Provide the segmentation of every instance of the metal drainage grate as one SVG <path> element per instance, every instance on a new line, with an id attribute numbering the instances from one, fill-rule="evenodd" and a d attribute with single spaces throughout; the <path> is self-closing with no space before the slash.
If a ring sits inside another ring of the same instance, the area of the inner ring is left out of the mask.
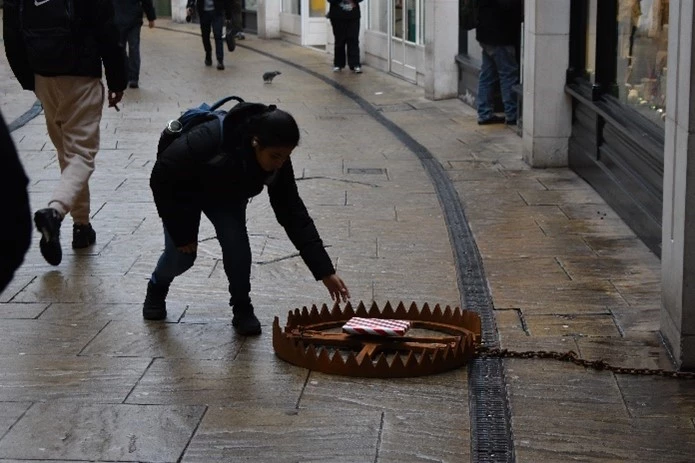
<path id="1" fill-rule="evenodd" d="M 378 175 L 382 175 L 386 173 L 386 169 L 382 168 L 348 168 L 347 171 L 348 174 L 361 174 Z"/>

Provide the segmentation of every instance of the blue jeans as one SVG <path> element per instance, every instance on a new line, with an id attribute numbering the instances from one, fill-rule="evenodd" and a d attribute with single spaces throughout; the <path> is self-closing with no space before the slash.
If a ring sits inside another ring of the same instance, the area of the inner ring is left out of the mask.
<path id="1" fill-rule="evenodd" d="M 128 81 L 137 83 L 139 80 L 139 75 L 141 63 L 140 52 L 140 40 L 141 24 L 136 24 L 123 32 L 121 39 L 125 46 L 127 43 L 128 65 Z"/>
<path id="2" fill-rule="evenodd" d="M 250 295 L 251 252 L 246 225 L 246 212 L 247 200 L 242 200 L 231 205 L 229 203 L 209 205 L 204 208 L 203 212 L 209 219 L 215 228 L 218 240 L 221 246 L 224 269 L 229 283 L 230 305 L 237 307 L 243 307 L 251 303 Z M 167 230 L 164 227 L 165 248 L 151 277 L 152 282 L 159 285 L 170 285 L 174 278 L 182 274 L 193 266 L 196 257 L 196 253 L 183 253 L 178 250 Z"/>
<path id="3" fill-rule="evenodd" d="M 223 14 L 212 11 L 203 11 L 199 19 L 203 44 L 206 56 L 211 56 L 212 50 L 210 39 L 210 35 L 211 29 L 214 37 L 216 56 L 218 62 L 222 63 L 224 58 L 224 44 L 222 36 L 224 23 L 224 18 Z"/>
<path id="4" fill-rule="evenodd" d="M 499 81 L 506 119 L 510 121 L 517 121 L 517 103 L 513 88 L 519 81 L 519 68 L 516 58 L 515 48 L 511 46 L 501 46 L 482 44 L 482 65 L 479 77 L 477 103 L 478 121 L 484 121 L 494 117 L 494 105 L 493 101 L 495 85 Z"/>

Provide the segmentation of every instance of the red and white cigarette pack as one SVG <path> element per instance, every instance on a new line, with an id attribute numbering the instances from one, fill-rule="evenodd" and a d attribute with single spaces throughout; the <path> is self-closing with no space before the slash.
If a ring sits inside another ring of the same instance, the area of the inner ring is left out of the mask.
<path id="1" fill-rule="evenodd" d="M 403 320 L 353 317 L 343 325 L 342 329 L 344 333 L 363 335 L 390 336 L 402 336 L 408 331 L 411 326 L 411 322 Z"/>

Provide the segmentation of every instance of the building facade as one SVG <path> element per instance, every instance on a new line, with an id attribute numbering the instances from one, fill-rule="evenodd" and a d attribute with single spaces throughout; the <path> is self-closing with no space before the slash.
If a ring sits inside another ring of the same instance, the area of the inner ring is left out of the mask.
<path id="1" fill-rule="evenodd" d="M 597 190 L 662 262 L 662 289 L 661 330 L 680 369 L 695 369 L 695 229 L 689 220 L 695 217 L 695 190 L 695 168 L 689 168 L 688 160 L 695 147 L 690 138 L 695 122 L 695 111 L 692 111 L 694 9 L 692 0 L 524 0 L 524 22 L 519 34 L 522 79 L 518 94 L 521 105 L 520 133 L 525 161 L 533 167 L 570 167 Z M 428 99 L 459 98 L 474 106 L 481 53 L 473 31 L 461 31 L 458 24 L 458 0 L 364 0 L 362 7 L 361 51 L 364 64 L 423 86 Z M 247 30 L 257 30 L 260 38 L 280 38 L 332 53 L 332 33 L 326 17 L 327 0 L 245 0 L 245 14 L 253 13 L 253 25 L 245 22 Z M 172 0 L 172 17 L 183 21 L 185 0 Z"/>

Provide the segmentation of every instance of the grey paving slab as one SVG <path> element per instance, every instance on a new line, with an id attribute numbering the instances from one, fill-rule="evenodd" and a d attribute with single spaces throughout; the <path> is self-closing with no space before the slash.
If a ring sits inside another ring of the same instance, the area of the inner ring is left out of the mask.
<path id="1" fill-rule="evenodd" d="M 49 303 L 0 303 L 0 318 L 14 319 L 12 318 L 21 319 L 32 319 L 37 317 L 43 313 L 50 305 Z"/>
<path id="2" fill-rule="evenodd" d="M 228 408 L 211 407 L 208 411 L 183 457 L 182 462 L 247 461 L 282 462 L 292 461 L 315 462 L 361 462 L 374 461 L 377 451 L 378 437 L 381 424 L 381 413 L 377 411 L 356 414 L 342 413 L 326 410 L 295 410 Z"/>
<path id="3" fill-rule="evenodd" d="M 231 325 L 183 324 L 156 322 L 141 322 L 115 321 L 110 323 L 82 350 L 81 355 L 93 356 L 163 357 L 168 358 L 213 359 L 232 358 L 236 356 L 241 343 L 242 338 L 235 335 Z"/>
<path id="4" fill-rule="evenodd" d="M 0 370 L 2 374 L 0 381 L 0 402 L 5 401 L 59 401 L 117 403 L 123 402 L 145 371 L 151 360 L 147 358 L 95 358 L 60 356 L 54 353 L 45 355 L 19 356 L 0 355 Z"/>
<path id="5" fill-rule="evenodd" d="M 34 405 L 0 442 L 0 458 L 33 460 L 49 458 L 53 460 L 89 460 L 177 462 L 205 411 L 205 407 L 166 406 L 54 404 L 49 403 Z"/>
<path id="6" fill-rule="evenodd" d="M 31 402 L 4 402 L 0 401 L 0 436 L 2 436 L 13 426 L 28 409 L 31 405 Z"/>
<path id="7" fill-rule="evenodd" d="M 10 354 L 15 355 L 29 355 L 50 354 L 77 355 L 83 347 L 102 330 L 105 324 L 100 322 L 88 323 L 73 323 L 67 319 L 57 322 L 34 320 L 9 319 L 0 324 L 0 355 Z"/>

